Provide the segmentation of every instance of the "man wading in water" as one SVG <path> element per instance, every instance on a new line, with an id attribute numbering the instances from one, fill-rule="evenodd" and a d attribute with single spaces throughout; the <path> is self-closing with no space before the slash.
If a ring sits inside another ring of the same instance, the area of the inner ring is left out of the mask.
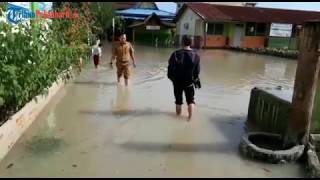
<path id="1" fill-rule="evenodd" d="M 177 116 L 181 115 L 182 110 L 183 98 L 183 91 L 185 95 L 188 106 L 188 112 L 189 114 L 188 119 L 189 121 L 192 117 L 194 105 L 195 104 L 194 99 L 195 91 L 194 86 L 197 88 L 201 88 L 201 84 L 199 79 L 200 67 L 200 58 L 195 51 L 190 48 L 191 42 L 190 37 L 184 35 L 182 39 L 182 43 L 185 48 L 173 52 L 169 60 L 168 71 L 168 77 L 173 83 L 175 99 L 176 109 Z"/>
<path id="2" fill-rule="evenodd" d="M 127 42 L 126 39 L 126 34 L 122 33 L 121 33 L 119 38 L 119 42 L 115 42 L 112 48 L 112 55 L 110 64 L 112 68 L 113 61 L 116 60 L 117 74 L 117 80 L 119 84 L 121 76 L 124 76 L 126 87 L 128 84 L 128 80 L 130 76 L 130 58 L 133 62 L 133 66 L 136 67 L 134 56 L 134 50 L 131 44 L 132 43 Z"/>

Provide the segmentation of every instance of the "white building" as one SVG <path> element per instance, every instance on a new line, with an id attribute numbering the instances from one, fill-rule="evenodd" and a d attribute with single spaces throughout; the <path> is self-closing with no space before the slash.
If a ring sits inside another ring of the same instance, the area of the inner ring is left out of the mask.
<path id="1" fill-rule="evenodd" d="M 184 35 L 190 35 L 193 39 L 193 46 L 196 48 L 206 47 L 204 48 L 226 48 L 230 47 L 253 48 L 263 48 L 267 47 L 274 48 L 286 48 L 296 49 L 298 40 L 299 29 L 298 26 L 309 20 L 315 20 L 320 18 L 320 12 L 314 11 L 289 10 L 283 9 L 262 8 L 249 6 L 245 4 L 241 6 L 237 3 L 232 6 L 228 5 L 217 4 L 218 2 L 211 3 L 195 2 L 190 3 L 184 3 L 183 5 L 177 13 L 174 21 L 176 24 L 176 35 L 175 40 L 177 45 L 181 43 L 181 37 Z M 231 2 L 220 2 L 230 4 Z"/>

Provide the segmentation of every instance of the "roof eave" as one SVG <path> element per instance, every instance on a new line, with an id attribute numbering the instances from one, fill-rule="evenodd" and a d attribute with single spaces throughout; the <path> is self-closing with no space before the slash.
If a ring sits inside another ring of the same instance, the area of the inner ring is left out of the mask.
<path id="1" fill-rule="evenodd" d="M 176 16 L 173 21 L 176 22 L 178 22 L 183 12 L 188 8 L 189 8 L 198 16 L 204 21 L 206 21 L 206 18 L 196 11 L 190 6 L 189 7 L 188 3 L 185 3 L 180 9 L 177 13 Z"/>

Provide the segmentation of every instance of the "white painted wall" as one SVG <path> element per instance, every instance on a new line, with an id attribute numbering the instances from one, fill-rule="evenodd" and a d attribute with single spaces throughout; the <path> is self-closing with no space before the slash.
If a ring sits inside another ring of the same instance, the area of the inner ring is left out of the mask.
<path id="1" fill-rule="evenodd" d="M 194 36 L 196 32 L 196 21 L 201 19 L 198 15 L 191 10 L 192 9 L 187 8 L 181 16 L 178 22 L 177 23 L 177 35 L 180 35 L 179 40 L 180 43 L 181 41 L 181 35 L 187 35 Z M 188 24 L 188 29 L 185 28 L 185 24 Z M 202 27 L 197 27 L 200 28 L 202 29 Z M 198 33 L 197 34 L 198 36 Z"/>
<path id="2" fill-rule="evenodd" d="M 198 19 L 197 21 L 196 19 L 195 31 L 195 35 L 198 36 L 204 36 L 205 27 L 205 23 L 202 19 Z"/>
<path id="3" fill-rule="evenodd" d="M 189 8 L 184 11 L 184 12 L 177 23 L 176 30 L 177 33 L 175 34 L 179 35 L 179 43 L 181 43 L 181 41 L 182 35 L 199 36 L 204 36 L 205 23 L 204 22 L 197 14 L 190 9 Z M 184 28 L 185 24 L 188 24 L 188 29 Z"/>

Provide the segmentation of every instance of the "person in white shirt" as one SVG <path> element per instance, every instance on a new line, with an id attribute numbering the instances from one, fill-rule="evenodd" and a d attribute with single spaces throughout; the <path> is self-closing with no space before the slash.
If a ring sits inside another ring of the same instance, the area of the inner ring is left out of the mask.
<path id="1" fill-rule="evenodd" d="M 101 48 L 102 44 L 99 44 L 99 45 L 94 48 L 93 48 L 92 52 L 94 64 L 96 69 L 98 68 L 102 54 L 102 52 Z"/>

